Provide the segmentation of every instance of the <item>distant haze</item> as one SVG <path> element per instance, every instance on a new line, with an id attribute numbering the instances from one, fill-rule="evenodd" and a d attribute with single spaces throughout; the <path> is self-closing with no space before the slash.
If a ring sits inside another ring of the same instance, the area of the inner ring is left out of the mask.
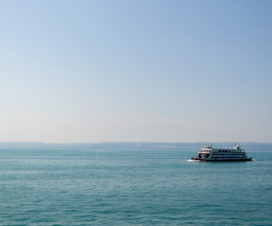
<path id="1" fill-rule="evenodd" d="M 52 1 L 20 1 L 10 0 L 0 2 L 0 25 L 1 29 L 0 42 L 0 141 L 35 142 L 178 142 L 203 142 L 207 141 L 222 142 L 272 142 L 272 43 L 272 1 L 232 0 L 224 1 L 206 0 L 173 0 L 169 1 L 159 0 L 116 1 L 106 0 L 88 1 L 83 0 L 73 1 L 66 0 Z"/>

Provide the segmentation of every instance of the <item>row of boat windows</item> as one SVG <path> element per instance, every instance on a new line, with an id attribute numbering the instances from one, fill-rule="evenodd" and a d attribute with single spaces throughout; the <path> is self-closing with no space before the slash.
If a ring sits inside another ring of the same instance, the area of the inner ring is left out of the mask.
<path id="1" fill-rule="evenodd" d="M 212 157 L 210 158 L 215 160 L 218 159 L 218 160 L 223 159 L 230 159 L 228 160 L 233 159 L 237 159 L 238 157 L 227 157 L 229 158 L 225 157 L 223 158 L 217 157 Z M 239 157 L 241 159 L 247 158 L 245 157 Z"/>
<path id="2" fill-rule="evenodd" d="M 235 154 L 243 154 L 246 152 L 242 151 L 224 151 L 226 150 L 222 151 L 218 150 L 220 151 L 215 151 L 211 152 L 215 154 L 216 153 L 224 154 L 228 153 Z M 209 150 L 208 153 L 211 153 Z M 206 153 L 208 152 L 203 152 Z"/>
<path id="3" fill-rule="evenodd" d="M 216 152 L 227 152 L 238 153 L 236 152 L 240 153 L 244 151 L 238 150 L 240 151 L 236 150 L 219 150 L 217 151 L 213 151 Z"/>
<path id="4" fill-rule="evenodd" d="M 214 155 L 210 157 L 214 158 L 218 158 L 216 157 L 221 158 L 234 158 L 241 157 L 245 157 L 245 155 L 239 156 L 238 155 L 234 156 L 229 155 L 225 156 L 216 156 Z"/>
<path id="5" fill-rule="evenodd" d="M 242 153 L 214 153 L 211 155 L 215 156 L 214 155 L 222 156 L 226 155 L 233 156 L 231 155 L 236 156 L 242 156 L 246 154 Z"/>
<path id="6" fill-rule="evenodd" d="M 211 152 L 214 154 L 245 154 L 245 152 Z"/>
<path id="7" fill-rule="evenodd" d="M 211 156 L 245 156 L 245 154 L 224 154 L 226 155 L 222 154 L 224 155 L 220 154 L 214 154 Z"/>
<path id="8" fill-rule="evenodd" d="M 226 156 L 211 156 L 211 158 L 243 158 L 247 156 L 244 155 L 240 156 L 238 155 L 234 156 L 230 156 L 224 155 Z"/>
<path id="9" fill-rule="evenodd" d="M 242 153 L 240 152 L 244 153 L 244 151 L 240 150 L 212 150 L 213 153 L 220 152 L 225 152 L 223 153 L 227 152 L 236 153 Z M 211 152 L 211 150 L 207 150 L 203 149 L 200 151 L 207 152 Z"/>

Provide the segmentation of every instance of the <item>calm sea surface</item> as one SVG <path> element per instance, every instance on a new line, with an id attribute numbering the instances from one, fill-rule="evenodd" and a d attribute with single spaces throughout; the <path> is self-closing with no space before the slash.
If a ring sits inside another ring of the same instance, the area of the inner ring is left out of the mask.
<path id="1" fill-rule="evenodd" d="M 215 163 L 193 162 L 186 161 L 191 157 L 195 155 L 202 146 L 198 144 L 191 145 L 165 144 L 103 144 L 96 146 L 85 147 L 40 146 L 27 148 L 19 145 L 10 148 L 8 144 L 4 147 L 0 147 L 0 225 L 7 225 L 137 225 L 184 225 L 188 224 L 205 225 L 272 225 L 272 145 L 266 145 L 264 150 L 262 146 L 247 144 L 248 155 L 256 160 L 250 162 L 225 162 Z"/>

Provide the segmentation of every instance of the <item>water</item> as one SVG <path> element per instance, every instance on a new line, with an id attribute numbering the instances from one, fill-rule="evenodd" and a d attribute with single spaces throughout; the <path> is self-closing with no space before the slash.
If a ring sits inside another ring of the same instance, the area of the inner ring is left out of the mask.
<path id="1" fill-rule="evenodd" d="M 225 162 L 215 163 L 193 162 L 186 161 L 195 154 L 202 145 L 198 144 L 113 144 L 61 146 L 33 145 L 26 148 L 22 143 L 14 146 L 8 144 L 0 148 L 0 225 L 132 225 L 136 224 L 145 225 L 185 225 L 189 224 L 206 225 L 272 225 L 272 145 L 268 145 L 260 150 L 256 144 L 246 144 L 249 156 L 256 160 L 252 162 Z"/>

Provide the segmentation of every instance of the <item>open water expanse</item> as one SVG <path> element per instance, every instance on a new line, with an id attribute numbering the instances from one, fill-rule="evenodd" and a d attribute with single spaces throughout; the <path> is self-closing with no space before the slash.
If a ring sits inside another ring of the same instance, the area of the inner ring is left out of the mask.
<path id="1" fill-rule="evenodd" d="M 203 145 L 199 143 L 189 144 L 121 143 L 114 143 L 75 145 L 17 144 L 7 144 L 0 144 L 0 225 L 142 225 L 185 225 L 189 224 L 204 225 L 272 225 L 272 144 L 242 144 L 249 156 L 256 160 L 249 162 L 222 162 L 214 163 L 194 162 L 186 161 L 196 154 Z M 227 144 L 215 144 L 222 147 Z"/>

